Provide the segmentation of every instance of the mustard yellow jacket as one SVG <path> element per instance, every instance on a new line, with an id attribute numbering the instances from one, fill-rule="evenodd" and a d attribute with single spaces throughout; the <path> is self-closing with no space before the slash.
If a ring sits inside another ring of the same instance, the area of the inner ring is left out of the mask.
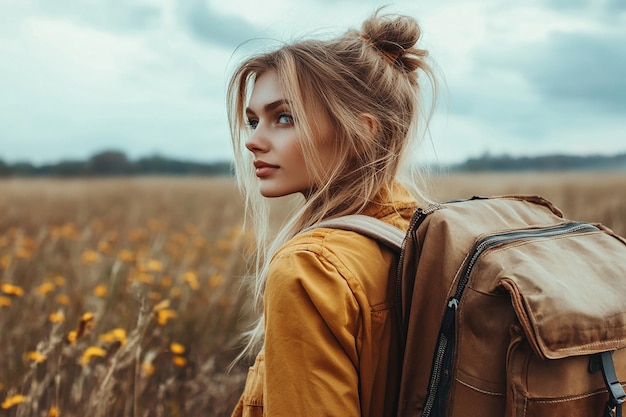
<path id="1" fill-rule="evenodd" d="M 233 417 L 263 416 L 274 417 L 314 416 L 371 417 L 392 416 L 395 409 L 399 360 L 398 340 L 393 303 L 395 262 L 397 255 L 375 241 L 352 232 L 319 228 L 294 237 L 276 253 L 271 262 L 264 296 L 265 330 L 265 347 L 249 371 L 243 394 L 233 413 Z M 385 193 L 362 213 L 381 219 L 405 231 L 417 204 L 404 188 L 396 184 L 392 199 Z"/>

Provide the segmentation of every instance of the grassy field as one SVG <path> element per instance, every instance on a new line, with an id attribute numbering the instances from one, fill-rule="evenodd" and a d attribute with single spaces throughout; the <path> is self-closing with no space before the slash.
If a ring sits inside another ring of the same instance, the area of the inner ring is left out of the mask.
<path id="1" fill-rule="evenodd" d="M 243 330 L 251 312 L 241 281 L 253 237 L 242 232 L 242 203 L 230 179 L 158 178 L 98 180 L 33 180 L 17 179 L 0 181 L 0 416 L 226 416 L 239 395 L 245 377 L 245 363 L 226 374 L 224 370 L 237 353 L 237 335 Z M 626 173 L 575 174 L 455 175 L 433 179 L 432 195 L 441 200 L 506 193 L 540 194 L 556 203 L 568 218 L 601 222 L 626 236 Z M 279 209 L 288 203 L 276 201 Z"/>

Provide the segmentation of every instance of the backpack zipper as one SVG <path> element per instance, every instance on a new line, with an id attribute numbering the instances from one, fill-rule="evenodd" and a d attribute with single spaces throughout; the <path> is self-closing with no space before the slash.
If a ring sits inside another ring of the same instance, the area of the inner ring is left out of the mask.
<path id="1" fill-rule="evenodd" d="M 403 265 L 407 241 L 406 237 L 402 243 L 400 254 L 397 266 L 396 277 L 394 300 L 395 302 L 396 320 L 400 337 L 401 357 L 403 357 L 406 340 L 406 330 L 403 322 L 402 311 L 402 287 Z M 416 236 L 417 230 L 426 217 L 431 213 L 442 208 L 441 204 L 431 204 L 425 209 L 417 208 L 414 213 L 407 230 L 410 231 L 413 241 L 416 241 Z"/>
<path id="2" fill-rule="evenodd" d="M 469 280 L 472 270 L 481 254 L 487 249 L 517 240 L 550 237 L 566 234 L 590 232 L 600 230 L 595 226 L 589 223 L 572 222 L 565 224 L 539 229 L 519 230 L 486 237 L 476 244 L 459 280 L 455 294 L 449 299 L 440 330 L 436 346 L 429 382 L 427 396 L 421 417 L 430 417 L 433 410 L 437 410 L 434 416 L 443 416 L 445 409 L 445 402 L 448 395 L 452 374 L 452 360 L 454 349 L 454 343 L 455 331 L 454 327 L 456 312 L 462 295 Z"/>

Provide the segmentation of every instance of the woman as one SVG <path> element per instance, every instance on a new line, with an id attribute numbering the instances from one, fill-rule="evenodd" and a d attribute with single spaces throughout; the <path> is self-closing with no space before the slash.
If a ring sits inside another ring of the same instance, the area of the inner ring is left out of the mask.
<path id="1" fill-rule="evenodd" d="M 415 47 L 421 32 L 416 20 L 405 16 L 384 16 L 377 13 L 363 23 L 361 31 L 351 30 L 336 39 L 300 41 L 246 60 L 236 70 L 229 85 L 229 115 L 236 158 L 237 177 L 256 228 L 258 244 L 257 273 L 255 279 L 255 294 L 265 313 L 248 340 L 247 352 L 257 354 L 254 366 L 250 368 L 244 392 L 232 416 L 394 416 L 400 357 L 393 308 L 393 270 L 398 256 L 369 238 L 352 232 L 319 228 L 303 232 L 323 219 L 355 213 L 376 217 L 405 230 L 421 196 L 419 188 L 410 190 L 399 183 L 399 166 L 415 135 L 420 108 L 418 72 L 425 74 L 431 82 L 435 80 L 425 51 Z M 267 241 L 267 198 L 301 193 L 302 203 L 269 245 Z"/>

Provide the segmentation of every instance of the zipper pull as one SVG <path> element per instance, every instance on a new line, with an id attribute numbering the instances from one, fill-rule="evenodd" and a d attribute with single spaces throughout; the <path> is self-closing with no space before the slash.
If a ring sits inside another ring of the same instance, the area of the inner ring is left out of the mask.
<path id="1" fill-rule="evenodd" d="M 459 301 L 456 297 L 452 297 L 448 302 L 446 310 L 444 316 L 442 324 L 442 332 L 447 335 L 449 335 L 450 331 L 454 331 L 453 327 L 454 327 L 456 312 L 458 308 Z"/>

